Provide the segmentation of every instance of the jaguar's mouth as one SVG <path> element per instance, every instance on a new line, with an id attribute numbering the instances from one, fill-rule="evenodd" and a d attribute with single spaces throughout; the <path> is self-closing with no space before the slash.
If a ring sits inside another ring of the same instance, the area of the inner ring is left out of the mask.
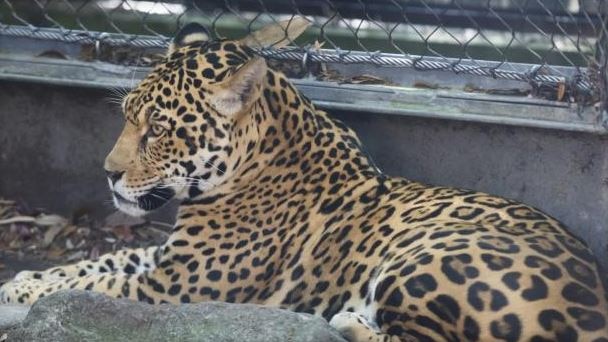
<path id="1" fill-rule="evenodd" d="M 142 196 L 138 197 L 138 203 L 139 207 L 145 210 L 150 211 L 155 210 L 161 207 L 171 200 L 175 195 L 175 191 L 168 187 L 155 186 L 157 187 L 152 188 L 148 193 Z"/>
<path id="2" fill-rule="evenodd" d="M 128 200 L 117 191 L 112 192 L 114 205 L 120 210 L 132 216 L 141 216 L 160 208 L 171 200 L 175 196 L 175 192 L 173 189 L 166 187 L 156 186 L 143 195 L 137 197 L 135 201 Z"/>
<path id="3" fill-rule="evenodd" d="M 114 200 L 119 203 L 124 204 L 132 205 L 136 205 L 139 203 L 132 201 L 128 200 L 124 197 L 118 192 L 117 191 L 113 191 L 112 193 L 113 197 Z"/>

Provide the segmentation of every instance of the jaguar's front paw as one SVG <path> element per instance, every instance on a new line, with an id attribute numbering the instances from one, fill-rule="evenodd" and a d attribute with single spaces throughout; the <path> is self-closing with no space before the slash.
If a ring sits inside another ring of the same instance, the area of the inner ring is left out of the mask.
<path id="1" fill-rule="evenodd" d="M 11 301 L 11 297 L 10 295 L 13 281 L 9 281 L 5 283 L 0 286 L 0 304 L 5 304 L 14 303 Z"/>
<path id="2" fill-rule="evenodd" d="M 0 286 L 0 304 L 31 304 L 35 301 L 34 294 L 40 287 L 39 281 L 32 279 L 27 279 L 17 281 L 19 280 L 14 279 Z"/>
<path id="3" fill-rule="evenodd" d="M 34 279 L 34 274 L 37 272 L 29 271 L 20 271 L 12 280 L 17 282 L 29 279 Z"/>

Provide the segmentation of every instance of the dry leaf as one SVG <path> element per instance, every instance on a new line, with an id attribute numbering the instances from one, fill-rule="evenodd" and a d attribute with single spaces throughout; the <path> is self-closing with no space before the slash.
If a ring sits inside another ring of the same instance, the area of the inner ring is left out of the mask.
<path id="1" fill-rule="evenodd" d="M 54 240 L 58 234 L 62 231 L 63 227 L 61 226 L 52 226 L 45 232 L 42 245 L 44 247 L 48 247 Z"/>
<path id="2" fill-rule="evenodd" d="M 41 57 L 57 59 L 63 59 L 67 60 L 68 58 L 65 54 L 59 51 L 55 50 L 46 50 L 37 55 L 36 57 Z"/>
<path id="3" fill-rule="evenodd" d="M 426 89 L 438 89 L 440 88 L 438 84 L 436 83 L 430 83 L 423 81 L 416 81 L 413 85 L 413 87 L 417 88 Z M 468 85 L 465 85 L 465 91 L 467 91 L 468 87 Z"/>
<path id="4" fill-rule="evenodd" d="M 21 240 L 19 239 L 14 239 L 16 240 L 12 240 L 9 244 L 9 248 L 13 249 L 17 249 L 23 246 L 23 244 Z"/>
<path id="5" fill-rule="evenodd" d="M 561 82 L 558 84 L 557 95 L 557 101 L 562 101 L 566 92 L 566 87 L 565 83 Z"/>
<path id="6" fill-rule="evenodd" d="M 337 71 L 333 70 L 324 70 L 317 76 L 318 80 L 329 82 L 336 82 L 341 83 L 345 82 L 345 78 L 340 75 Z"/>
<path id="7" fill-rule="evenodd" d="M 47 251 L 46 256 L 48 259 L 52 260 L 56 260 L 60 258 L 61 256 L 65 254 L 65 249 L 60 248 L 56 247 L 53 247 Z"/>
<path id="8" fill-rule="evenodd" d="M 42 214 L 37 217 L 36 216 L 35 224 L 41 226 L 49 226 L 53 227 L 55 226 L 64 227 L 68 225 L 68 220 L 65 218 L 61 216 L 57 215 L 52 215 Z"/>
<path id="9" fill-rule="evenodd" d="M 73 222 L 60 215 L 46 214 L 41 210 L 24 212 L 13 202 L 0 199 L 0 220 L 4 225 L 0 226 L 0 252 L 11 253 L 20 258 L 29 258 L 48 264 L 61 264 L 86 258 L 97 259 L 101 255 L 123 247 L 144 247 L 164 242 L 173 225 L 162 223 L 150 223 L 140 219 L 135 219 L 122 215 L 117 215 L 111 218 L 106 218 L 106 223 L 73 215 L 81 218 Z M 6 262 L 0 264 L 0 275 L 19 271 L 21 266 Z"/>
<path id="10" fill-rule="evenodd" d="M 359 84 L 378 84 L 389 85 L 392 83 L 391 82 L 382 78 L 373 75 L 363 74 L 365 75 L 360 75 L 351 77 L 351 78 L 344 81 L 344 83 Z"/>
<path id="11" fill-rule="evenodd" d="M 131 229 L 131 227 L 122 225 L 118 226 L 116 226 L 112 228 L 112 233 L 120 240 L 127 242 L 131 242 L 134 238 L 135 237 Z"/>
<path id="12" fill-rule="evenodd" d="M 61 232 L 60 236 L 65 237 L 66 237 L 70 235 L 76 231 L 77 231 L 78 227 L 73 225 L 68 225 L 70 226 L 65 227 Z"/>
<path id="13" fill-rule="evenodd" d="M 17 223 L 34 223 L 36 220 L 36 218 L 29 216 L 16 216 L 1 220 L 0 221 L 0 226 L 5 225 L 7 225 Z"/>
<path id="14" fill-rule="evenodd" d="M 446 86 L 442 86 L 436 83 L 431 83 L 423 81 L 416 81 L 413 85 L 413 87 L 417 88 L 426 89 L 450 89 L 450 88 Z M 463 90 L 469 92 L 480 90 L 469 84 L 468 84 L 464 86 Z"/>
<path id="15" fill-rule="evenodd" d="M 91 233 L 91 228 L 81 227 L 77 229 L 77 234 L 81 235 L 82 236 L 89 236 Z"/>
<path id="16" fill-rule="evenodd" d="M 320 51 L 325 44 L 325 41 L 321 42 L 320 42 L 317 40 L 316 39 L 312 46 L 312 50 L 319 51 Z"/>
<path id="17" fill-rule="evenodd" d="M 69 255 L 66 260 L 69 262 L 71 262 L 84 259 L 86 256 L 86 252 L 81 250 L 79 250 Z"/>
<path id="18" fill-rule="evenodd" d="M 93 260 L 97 260 L 99 258 L 100 254 L 100 250 L 97 244 L 90 250 L 89 255 L 89 259 Z"/>

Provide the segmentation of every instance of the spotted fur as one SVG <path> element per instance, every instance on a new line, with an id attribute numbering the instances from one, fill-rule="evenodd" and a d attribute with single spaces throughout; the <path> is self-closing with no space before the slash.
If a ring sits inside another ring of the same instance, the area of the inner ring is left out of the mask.
<path id="1" fill-rule="evenodd" d="M 181 202 L 173 231 L 165 245 L 149 249 L 128 250 L 44 272 L 23 272 L 0 289 L 3 302 L 30 303 L 57 290 L 69 288 L 85 289 L 151 303 L 184 303 L 214 300 L 238 303 L 258 303 L 323 316 L 352 341 L 608 341 L 606 295 L 592 252 L 559 222 L 539 210 L 514 201 L 469 190 L 431 186 L 401 178 L 390 177 L 378 171 L 363 151 L 354 131 L 317 108 L 280 73 L 267 68 L 265 62 L 240 41 L 192 41 L 177 47 L 124 101 L 125 129 L 105 163 L 116 205 L 127 213 L 144 214 L 177 197 Z"/>

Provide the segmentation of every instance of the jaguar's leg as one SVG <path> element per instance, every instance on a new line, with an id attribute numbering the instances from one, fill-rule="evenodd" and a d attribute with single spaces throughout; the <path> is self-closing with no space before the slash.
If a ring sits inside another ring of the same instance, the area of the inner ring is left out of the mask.
<path id="1" fill-rule="evenodd" d="M 391 336 L 385 333 L 381 332 L 377 326 L 362 315 L 358 313 L 350 312 L 344 312 L 334 315 L 330 321 L 330 325 L 343 335 L 342 336 L 350 342 L 401 342 L 400 338 L 396 336 Z"/>
<path id="2" fill-rule="evenodd" d="M 0 303 L 14 303 L 31 304 L 40 298 L 60 290 L 71 289 L 90 290 L 118 298 L 127 298 L 154 304 L 166 302 L 178 303 L 186 300 L 178 295 L 181 289 L 176 289 L 168 275 L 167 269 L 171 266 L 135 274 L 114 271 L 105 273 L 89 274 L 81 276 L 68 276 L 51 279 L 38 279 L 32 278 L 12 280 L 0 287 Z"/>
<path id="3" fill-rule="evenodd" d="M 15 276 L 14 281 L 22 281 L 28 279 L 32 279 L 46 281 L 68 277 L 80 277 L 91 274 L 99 274 L 113 272 L 133 274 L 153 270 L 156 264 L 155 257 L 159 248 L 158 246 L 145 248 L 127 249 L 105 254 L 94 260 L 84 260 L 73 264 L 55 267 L 42 271 L 21 271 Z"/>
<path id="4" fill-rule="evenodd" d="M 430 239 L 411 239 L 418 232 L 414 231 L 394 241 L 396 249 L 388 252 L 376 279 L 372 279 L 369 286 L 370 304 L 366 311 L 376 314 L 371 320 L 378 325 L 381 331 L 404 339 L 412 337 L 420 341 L 493 341 L 497 340 L 516 341 L 605 341 L 608 334 L 608 307 L 598 273 L 588 250 L 583 244 L 563 235 L 539 235 L 532 231 L 529 235 L 518 235 L 496 231 L 487 232 L 492 228 L 471 223 L 463 223 L 457 226 L 438 223 L 427 230 L 433 232 Z M 574 259 L 575 252 L 582 259 Z M 553 251 L 561 252 L 550 257 Z"/>

